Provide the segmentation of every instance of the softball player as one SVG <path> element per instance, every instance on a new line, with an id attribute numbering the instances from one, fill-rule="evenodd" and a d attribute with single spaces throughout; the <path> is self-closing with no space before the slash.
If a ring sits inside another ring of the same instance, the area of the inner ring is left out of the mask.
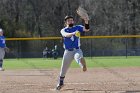
<path id="1" fill-rule="evenodd" d="M 5 55 L 5 50 L 6 46 L 5 41 L 5 37 L 3 35 L 3 31 L 4 30 L 0 29 L 0 71 L 4 71 L 3 67 L 2 69 L 3 64 L 3 60 Z"/>
<path id="2" fill-rule="evenodd" d="M 81 49 L 80 48 L 80 32 L 81 34 L 84 30 L 85 32 L 89 31 L 89 24 L 87 19 L 84 19 L 85 23 L 85 25 L 84 26 L 80 25 L 74 25 L 74 18 L 71 16 L 66 16 L 65 19 L 65 23 L 66 27 L 61 30 L 61 34 L 62 34 L 64 41 L 63 39 L 64 43 L 64 49 L 65 49 L 62 61 L 61 69 L 60 74 L 59 80 L 58 84 L 56 88 L 58 90 L 60 90 L 64 84 L 64 79 L 67 71 L 73 59 L 75 59 L 76 62 L 80 65 L 84 72 L 85 71 L 87 70 L 86 63 L 83 57 L 83 53 Z"/>

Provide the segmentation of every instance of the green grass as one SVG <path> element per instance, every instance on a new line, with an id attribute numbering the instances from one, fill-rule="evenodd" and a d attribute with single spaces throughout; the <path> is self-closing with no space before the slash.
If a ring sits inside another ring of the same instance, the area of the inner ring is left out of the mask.
<path id="1" fill-rule="evenodd" d="M 60 58 L 56 60 L 52 59 L 35 58 L 34 58 L 28 58 L 24 59 L 4 59 L 4 68 L 9 69 L 40 69 L 55 68 L 60 68 L 61 66 L 61 61 L 62 59 Z M 135 57 L 137 56 L 133 57 L 127 57 L 129 58 L 121 57 L 97 57 L 89 58 L 85 58 L 87 63 L 87 65 L 89 68 L 98 67 L 139 67 L 140 65 L 140 58 L 139 56 Z M 71 65 L 72 68 L 78 68 L 79 66 L 74 60 Z"/>

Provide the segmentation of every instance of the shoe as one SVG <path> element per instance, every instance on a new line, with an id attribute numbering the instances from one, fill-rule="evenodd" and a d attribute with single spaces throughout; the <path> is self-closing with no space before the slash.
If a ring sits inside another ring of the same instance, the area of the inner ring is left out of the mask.
<path id="1" fill-rule="evenodd" d="M 85 61 L 81 61 L 81 63 L 83 67 L 82 68 L 84 72 L 87 71 L 86 62 Z"/>
<path id="2" fill-rule="evenodd" d="M 65 76 L 63 77 L 60 76 L 59 78 L 59 82 L 56 88 L 56 90 L 60 90 L 64 85 L 64 80 Z"/>
<path id="3" fill-rule="evenodd" d="M 87 71 L 87 67 L 85 66 L 83 66 L 83 70 L 84 72 Z"/>
<path id="4" fill-rule="evenodd" d="M 0 68 L 0 71 L 4 71 L 6 69 Z"/>
<path id="5" fill-rule="evenodd" d="M 58 84 L 56 88 L 56 90 L 60 90 L 64 85 L 65 84 Z"/>

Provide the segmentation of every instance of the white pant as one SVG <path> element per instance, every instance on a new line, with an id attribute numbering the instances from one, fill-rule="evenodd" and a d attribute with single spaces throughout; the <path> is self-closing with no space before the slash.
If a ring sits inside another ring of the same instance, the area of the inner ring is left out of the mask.
<path id="1" fill-rule="evenodd" d="M 0 60 L 3 60 L 5 55 L 5 51 L 4 48 L 0 48 Z"/>
<path id="2" fill-rule="evenodd" d="M 75 60 L 82 68 L 82 64 L 80 63 L 80 59 L 83 58 L 83 53 L 81 49 L 75 49 L 72 51 L 65 50 L 64 53 L 62 61 L 61 69 L 60 73 L 60 77 L 64 77 L 73 59 L 75 59 Z"/>

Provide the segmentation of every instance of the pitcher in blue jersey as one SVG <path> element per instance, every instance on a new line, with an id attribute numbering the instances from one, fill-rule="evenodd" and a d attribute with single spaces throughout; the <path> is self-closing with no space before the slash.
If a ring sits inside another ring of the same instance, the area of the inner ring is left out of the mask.
<path id="1" fill-rule="evenodd" d="M 3 58 L 4 60 L 6 46 L 5 41 L 5 37 L 3 35 L 3 31 L 0 27 L 0 71 L 4 71 L 3 66 Z"/>
<path id="2" fill-rule="evenodd" d="M 75 60 L 81 67 L 83 71 L 86 71 L 87 69 L 85 59 L 84 59 L 82 50 L 80 48 L 80 33 L 84 32 L 88 32 L 89 30 L 89 24 L 88 19 L 83 19 L 85 23 L 83 27 L 83 25 L 74 25 L 74 18 L 71 16 L 66 16 L 65 19 L 65 27 L 61 30 L 61 34 L 63 38 L 63 43 L 64 43 L 63 45 L 65 46 L 63 46 L 65 50 L 64 53 L 62 61 L 61 69 L 60 74 L 59 81 L 57 85 L 56 89 L 59 90 L 63 87 L 64 83 L 64 79 L 67 71 L 73 59 L 75 59 Z"/>

